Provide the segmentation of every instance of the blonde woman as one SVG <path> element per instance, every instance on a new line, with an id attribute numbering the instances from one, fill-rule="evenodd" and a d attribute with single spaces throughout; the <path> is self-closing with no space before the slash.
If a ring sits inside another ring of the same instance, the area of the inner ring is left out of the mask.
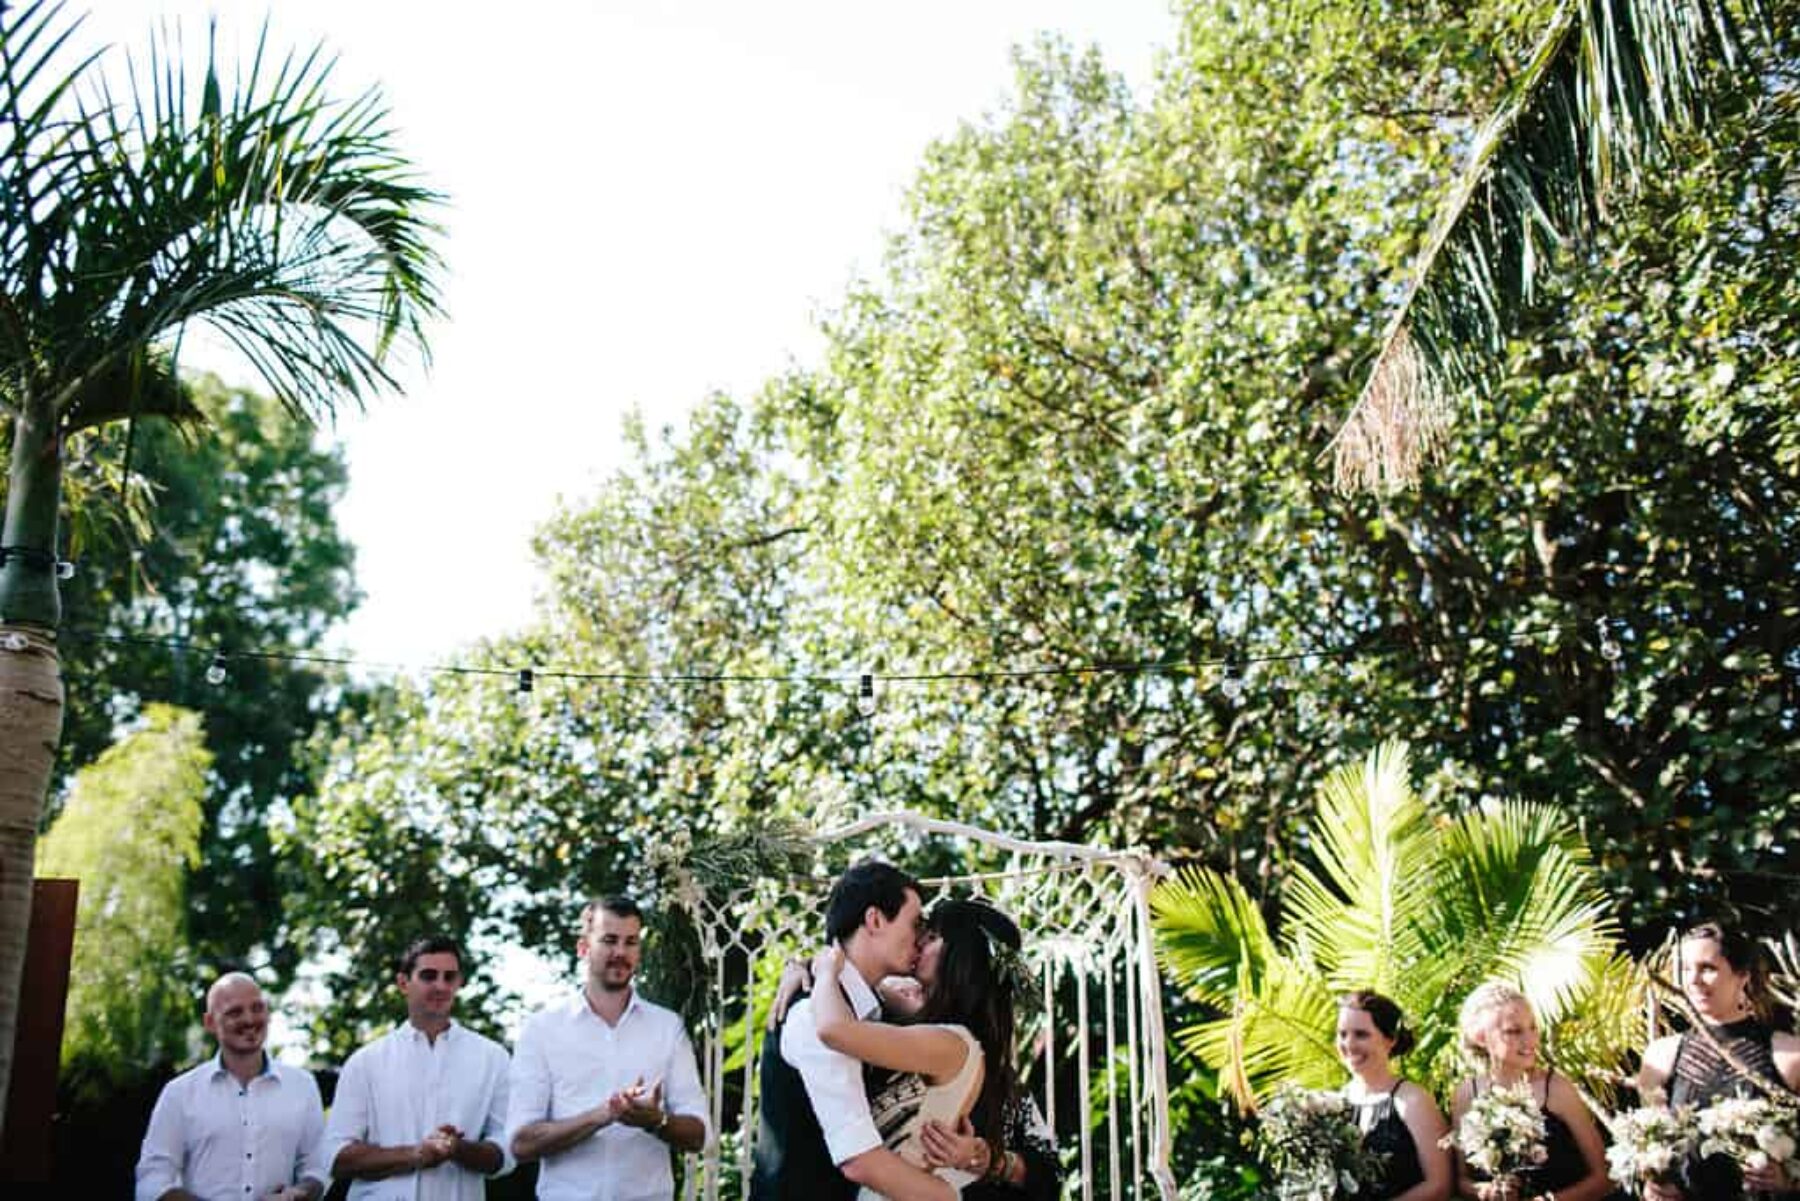
<path id="1" fill-rule="evenodd" d="M 1459 1128 L 1474 1099 L 1493 1088 L 1527 1088 L 1544 1113 L 1546 1160 L 1523 1171 L 1516 1180 L 1493 1181 L 1456 1154 L 1458 1193 L 1478 1201 L 1597 1201 L 1611 1190 L 1600 1132 L 1574 1086 L 1540 1061 L 1539 1030 L 1532 1008 L 1522 993 L 1505 983 L 1487 982 L 1472 991 L 1460 1012 L 1459 1031 L 1463 1049 L 1483 1071 L 1458 1086 L 1452 1101 L 1452 1124 Z"/>

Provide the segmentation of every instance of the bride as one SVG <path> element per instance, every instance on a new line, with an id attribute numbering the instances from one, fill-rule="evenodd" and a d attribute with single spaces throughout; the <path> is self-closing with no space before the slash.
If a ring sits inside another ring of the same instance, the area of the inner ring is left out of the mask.
<path id="1" fill-rule="evenodd" d="M 1016 923 L 995 907 L 979 901 L 947 899 L 934 906 L 927 920 L 916 973 L 924 1001 L 908 1022 L 857 1021 L 837 984 L 843 953 L 835 947 L 822 952 L 814 962 L 813 1010 L 820 1038 L 827 1046 L 893 1075 L 872 1085 L 871 1109 L 886 1146 L 915 1166 L 929 1168 L 922 1138 L 925 1123 L 935 1120 L 954 1130 L 966 1116 L 987 1150 L 961 1169 L 939 1169 L 937 1173 L 958 1189 L 1008 1161 L 1003 1143 L 1005 1119 L 1015 1099 L 1013 987 L 1022 976 L 1017 959 L 1020 936 Z"/>

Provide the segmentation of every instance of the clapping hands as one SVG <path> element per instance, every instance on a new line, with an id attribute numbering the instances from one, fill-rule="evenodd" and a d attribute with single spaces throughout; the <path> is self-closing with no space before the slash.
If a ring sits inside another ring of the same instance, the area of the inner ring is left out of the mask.
<path id="1" fill-rule="evenodd" d="M 455 1125 L 445 1124 L 436 1129 L 419 1143 L 416 1153 L 418 1170 L 425 1170 L 455 1158 L 463 1140 L 462 1132 Z"/>
<path id="2" fill-rule="evenodd" d="M 665 1118 L 662 1081 L 657 1081 L 647 1085 L 640 1076 L 632 1085 L 616 1092 L 603 1103 L 608 1122 L 615 1121 L 641 1129 L 653 1129 L 661 1126 Z"/>

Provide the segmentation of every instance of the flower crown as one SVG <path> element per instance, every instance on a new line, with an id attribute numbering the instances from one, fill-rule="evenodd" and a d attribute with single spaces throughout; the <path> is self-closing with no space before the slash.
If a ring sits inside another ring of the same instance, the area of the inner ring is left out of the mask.
<path id="1" fill-rule="evenodd" d="M 1029 1008 L 1039 999 L 1032 973 L 1022 951 L 984 926 L 983 930 L 987 941 L 993 973 L 998 984 L 1012 995 L 1015 1008 Z"/>

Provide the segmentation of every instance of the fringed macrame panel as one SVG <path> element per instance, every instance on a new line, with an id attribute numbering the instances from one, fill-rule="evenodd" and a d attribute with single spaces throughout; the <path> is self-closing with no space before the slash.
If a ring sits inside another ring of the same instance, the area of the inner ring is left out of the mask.
<path id="1" fill-rule="evenodd" d="M 964 825 L 899 812 L 877 815 L 814 838 L 819 870 L 804 879 L 763 880 L 745 887 L 709 888 L 705 870 L 676 871 L 675 903 L 687 909 L 696 926 L 709 981 L 702 1020 L 694 1035 L 717 1136 L 684 1182 L 687 1200 L 746 1197 L 757 1129 L 759 1056 L 773 983 L 789 957 L 811 954 L 821 946 L 824 902 L 837 872 L 856 859 L 875 856 L 902 865 L 922 861 L 921 848 L 952 849 L 967 873 L 922 880 L 928 902 L 949 895 L 986 897 L 1013 916 L 1024 933 L 1023 958 L 1042 996 L 1036 1011 L 1019 1011 L 1020 1079 L 1053 1130 L 1063 1163 L 1066 1197 L 1174 1201 L 1175 1187 L 1170 1168 L 1164 1023 L 1148 906 L 1149 887 L 1167 869 L 1145 854 L 1013 839 Z"/>

